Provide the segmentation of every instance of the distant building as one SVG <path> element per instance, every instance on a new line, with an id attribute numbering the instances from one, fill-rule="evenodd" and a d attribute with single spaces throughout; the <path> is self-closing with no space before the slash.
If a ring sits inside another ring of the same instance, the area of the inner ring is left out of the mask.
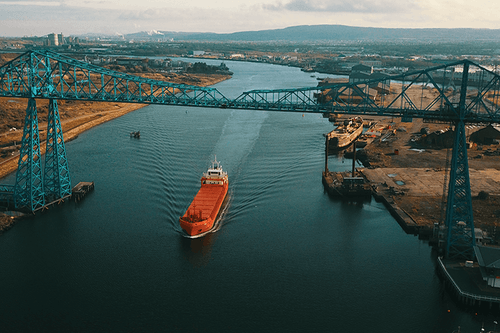
<path id="1" fill-rule="evenodd" d="M 353 83 L 362 82 L 370 80 L 386 79 L 372 84 L 370 84 L 370 88 L 376 88 L 380 84 L 385 85 L 387 89 L 390 87 L 391 80 L 389 75 L 380 72 L 356 71 L 352 70 L 349 76 L 349 83 Z M 360 69 L 364 69 L 371 68 L 363 65 L 359 65 L 354 67 L 356 67 Z"/>
<path id="2" fill-rule="evenodd" d="M 379 60 L 364 60 L 360 62 L 362 63 L 360 64 L 374 68 L 372 67 L 379 67 L 379 69 L 382 65 L 382 62 Z"/>
<path id="3" fill-rule="evenodd" d="M 446 148 L 452 148 L 454 143 L 454 131 L 450 129 L 446 130 L 436 131 L 426 135 L 422 135 L 419 141 L 419 143 L 425 146 L 441 147 Z"/>
<path id="4" fill-rule="evenodd" d="M 365 81 L 370 80 L 371 73 L 365 72 L 361 72 L 355 71 L 357 72 L 351 72 L 351 74 L 349 76 L 349 83 L 354 83 L 361 82 Z"/>
<path id="5" fill-rule="evenodd" d="M 62 33 L 60 34 L 58 34 L 57 36 L 58 44 L 56 45 L 61 45 L 65 44 L 64 38 Z"/>
<path id="6" fill-rule="evenodd" d="M 373 73 L 373 67 L 364 65 L 362 64 L 357 64 L 351 68 L 351 71 L 352 73 L 361 72 L 370 74 Z"/>
<path id="7" fill-rule="evenodd" d="M 147 62 L 146 59 L 138 58 L 115 58 L 117 59 L 115 61 L 117 65 L 128 66 L 140 66 Z"/>
<path id="8" fill-rule="evenodd" d="M 489 124 L 489 125 L 480 130 L 476 131 L 470 135 L 469 140 L 470 141 L 480 144 L 489 144 L 498 143 L 500 140 L 500 127 L 499 125 L 495 125 Z"/>
<path id="9" fill-rule="evenodd" d="M 370 76 L 373 72 L 373 68 L 371 67 L 360 64 L 359 64 L 352 66 L 350 75 L 349 76 L 349 83 L 355 83 L 370 80 Z"/>
<path id="10" fill-rule="evenodd" d="M 54 33 L 52 33 L 48 35 L 48 46 L 57 46 L 59 45 L 58 40 L 58 35 Z"/>
<path id="11" fill-rule="evenodd" d="M 148 63 L 148 66 L 154 68 L 162 68 L 167 66 L 168 62 L 163 59 L 150 59 Z"/>
<path id="12" fill-rule="evenodd" d="M 201 56 L 205 55 L 205 51 L 192 51 L 188 54 L 195 56 Z"/>

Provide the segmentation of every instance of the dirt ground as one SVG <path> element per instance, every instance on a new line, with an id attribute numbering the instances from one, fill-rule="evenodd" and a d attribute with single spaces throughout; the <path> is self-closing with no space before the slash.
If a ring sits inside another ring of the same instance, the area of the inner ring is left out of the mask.
<path id="1" fill-rule="evenodd" d="M 452 149 L 444 148 L 437 146 L 428 146 L 417 143 L 417 140 L 420 136 L 421 128 L 428 127 L 430 132 L 448 129 L 450 125 L 442 124 L 423 123 L 422 119 L 413 119 L 413 123 L 401 123 L 399 119 L 383 118 L 373 119 L 378 122 L 381 127 L 391 126 L 392 135 L 388 137 L 386 141 L 380 142 L 374 141 L 367 150 L 370 162 L 373 167 L 414 167 L 417 160 L 419 167 L 426 168 L 445 168 L 447 159 L 451 161 L 452 153 Z M 488 149 L 495 151 L 500 149 L 499 145 L 493 145 L 489 146 L 476 146 L 468 150 L 469 166 L 470 169 L 500 169 L 500 156 L 488 156 L 484 155 L 484 151 Z M 396 149 L 398 152 L 397 156 L 395 153 Z"/>
<path id="2" fill-rule="evenodd" d="M 371 168 L 427 168 L 442 172 L 449 172 L 448 164 L 452 157 L 452 149 L 425 146 L 417 142 L 423 127 L 428 127 L 431 132 L 446 129 L 449 125 L 423 123 L 421 119 L 414 119 L 412 123 L 402 123 L 397 120 L 389 118 L 373 119 L 377 121 L 381 128 L 391 126 L 387 131 L 393 132 L 385 141 L 375 140 L 364 149 Z M 394 201 L 420 225 L 432 226 L 435 222 L 443 221 L 445 216 L 446 197 L 430 192 L 428 196 L 411 196 L 402 194 L 394 196 Z M 483 200 L 478 198 L 477 193 L 480 189 L 475 189 L 472 200 L 473 213 L 475 226 L 482 228 L 500 240 L 500 227 L 497 234 L 496 227 L 500 225 L 500 198 L 499 191 L 491 191 L 489 197 Z M 500 156 L 489 156 L 483 153 L 487 150 L 492 151 L 500 150 L 499 145 L 468 148 L 469 169 L 470 173 L 496 173 L 492 176 L 499 178 L 495 170 L 500 170 Z M 443 183 L 443 176 L 438 178 Z"/>

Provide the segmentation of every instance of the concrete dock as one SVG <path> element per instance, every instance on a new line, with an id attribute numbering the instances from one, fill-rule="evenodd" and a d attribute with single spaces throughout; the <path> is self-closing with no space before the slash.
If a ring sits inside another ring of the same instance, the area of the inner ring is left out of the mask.
<path id="1" fill-rule="evenodd" d="M 464 261 L 449 260 L 438 258 L 437 261 L 438 270 L 444 278 L 445 285 L 450 288 L 456 298 L 462 303 L 469 306 L 476 306 L 478 307 L 486 305 L 491 309 L 494 307 L 498 310 L 500 306 L 500 289 L 488 286 L 482 277 L 479 266 L 476 261 L 472 267 L 466 267 Z"/>
<path id="2" fill-rule="evenodd" d="M 445 188 L 444 183 L 449 180 L 449 176 L 445 177 L 445 169 L 419 168 L 380 168 L 370 169 L 366 168 L 359 170 L 371 184 L 375 198 L 384 202 L 391 213 L 406 231 L 410 233 L 430 233 L 435 223 L 441 222 L 443 210 L 443 193 Z M 478 170 L 470 169 L 470 179 L 472 196 L 477 196 L 480 191 L 485 191 L 492 195 L 500 195 L 500 170 L 490 169 Z"/>

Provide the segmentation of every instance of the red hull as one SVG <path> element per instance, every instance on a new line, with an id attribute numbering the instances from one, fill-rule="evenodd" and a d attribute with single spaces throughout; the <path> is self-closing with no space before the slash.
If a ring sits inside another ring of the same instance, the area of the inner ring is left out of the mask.
<path id="1" fill-rule="evenodd" d="M 200 189 L 184 215 L 180 219 L 180 227 L 190 236 L 195 236 L 206 232 L 212 229 L 225 198 L 228 190 L 227 178 L 222 183 L 224 184 L 205 184 L 206 178 L 201 179 L 202 184 Z"/>

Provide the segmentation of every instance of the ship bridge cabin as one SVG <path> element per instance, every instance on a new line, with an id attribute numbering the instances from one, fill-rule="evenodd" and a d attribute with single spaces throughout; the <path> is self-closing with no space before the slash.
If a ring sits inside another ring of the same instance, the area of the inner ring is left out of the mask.
<path id="1" fill-rule="evenodd" d="M 203 183 L 209 184 L 213 184 L 217 183 L 218 184 L 217 180 L 220 180 L 227 181 L 227 172 L 223 171 L 223 170 L 219 162 L 215 160 L 215 161 L 212 162 L 212 166 L 206 171 L 208 172 L 203 173 L 203 177 L 208 180 L 212 180 L 214 180 L 210 182 L 208 181 L 207 182 L 203 181 Z"/>
<path id="2" fill-rule="evenodd" d="M 216 169 L 209 169 L 207 173 L 208 176 L 221 176 L 222 174 L 222 170 Z"/>

